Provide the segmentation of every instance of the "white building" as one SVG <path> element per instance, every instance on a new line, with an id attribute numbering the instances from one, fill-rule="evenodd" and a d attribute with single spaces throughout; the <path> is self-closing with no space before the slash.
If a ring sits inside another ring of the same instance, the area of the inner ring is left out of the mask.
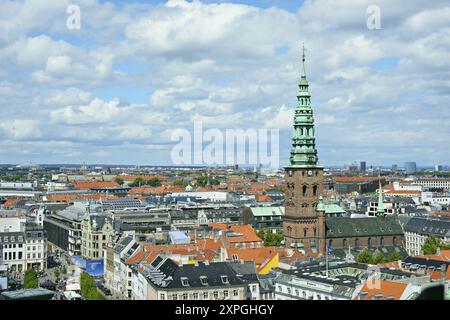
<path id="1" fill-rule="evenodd" d="M 422 248 L 428 236 L 433 235 L 440 239 L 442 243 L 450 244 L 450 221 L 437 218 L 412 217 L 404 227 L 405 241 L 405 248 L 409 255 L 412 256 L 423 255 Z"/>
<path id="2" fill-rule="evenodd" d="M 423 186 L 425 188 L 433 188 L 446 189 L 450 189 L 450 178 L 420 178 L 416 180 L 416 184 Z"/>
<path id="3" fill-rule="evenodd" d="M 0 246 L 2 246 L 3 258 L 4 263 L 7 264 L 9 271 L 21 273 L 30 268 L 35 268 L 38 270 L 45 270 L 47 265 L 47 241 L 45 233 L 43 230 L 28 230 L 21 232 L 0 232 Z"/>
<path id="4" fill-rule="evenodd" d="M 176 192 L 171 194 L 172 197 L 188 197 L 193 199 L 197 199 L 206 200 L 212 202 L 225 202 L 230 201 L 231 197 L 232 198 L 228 192 L 218 191 L 208 191 L 206 192 Z"/>
<path id="5" fill-rule="evenodd" d="M 26 219 L 27 218 L 23 215 L 18 214 L 15 210 L 0 210 L 0 232 L 20 232 L 25 230 Z"/>
<path id="6" fill-rule="evenodd" d="M 421 195 L 421 203 L 427 203 L 431 205 L 437 205 L 435 204 L 442 205 L 450 205 L 450 194 L 440 194 L 433 192 L 422 192 Z"/>

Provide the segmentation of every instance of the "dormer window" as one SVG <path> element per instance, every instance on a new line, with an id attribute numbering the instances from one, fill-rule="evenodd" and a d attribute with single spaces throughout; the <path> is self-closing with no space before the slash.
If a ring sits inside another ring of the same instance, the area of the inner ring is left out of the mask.
<path id="1" fill-rule="evenodd" d="M 228 276 L 224 275 L 222 275 L 221 278 L 223 284 L 228 284 L 229 283 Z"/>
<path id="2" fill-rule="evenodd" d="M 183 286 L 185 287 L 189 286 L 189 279 L 186 277 L 182 277 L 181 280 Z"/>
<path id="3" fill-rule="evenodd" d="M 200 278 L 201 284 L 206 286 L 207 285 L 208 285 L 207 277 L 205 276 L 200 276 Z"/>

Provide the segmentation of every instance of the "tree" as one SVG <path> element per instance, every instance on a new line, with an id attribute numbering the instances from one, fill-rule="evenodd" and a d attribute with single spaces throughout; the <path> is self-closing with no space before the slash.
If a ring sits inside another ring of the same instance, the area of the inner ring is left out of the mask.
<path id="1" fill-rule="evenodd" d="M 374 257 L 373 255 L 372 262 L 372 264 L 378 264 L 382 263 L 386 260 L 384 254 L 382 252 L 378 251 L 377 252 Z"/>
<path id="2" fill-rule="evenodd" d="M 124 180 L 119 177 L 116 177 L 114 180 L 116 183 L 122 186 L 124 184 Z"/>
<path id="3" fill-rule="evenodd" d="M 264 246 L 276 246 L 276 247 L 280 246 L 283 239 L 284 238 L 282 233 L 278 232 L 274 233 L 270 230 L 261 230 L 257 232 L 257 236 L 261 238 L 264 242 Z"/>
<path id="4" fill-rule="evenodd" d="M 135 179 L 130 185 L 130 186 L 135 187 L 139 187 L 143 185 L 145 185 L 146 181 L 141 177 L 139 177 Z"/>
<path id="5" fill-rule="evenodd" d="M 357 258 L 357 262 L 359 263 L 363 263 L 368 264 L 372 263 L 372 255 L 370 251 L 366 249 L 365 249 L 361 251 Z"/>
<path id="6" fill-rule="evenodd" d="M 83 296 L 86 300 L 102 300 L 104 299 L 103 295 L 99 292 L 98 293 L 97 287 L 94 280 L 93 279 L 88 273 L 84 272 L 82 272 L 80 276 L 80 286 L 81 292 Z"/>
<path id="7" fill-rule="evenodd" d="M 401 260 L 401 256 L 400 255 L 397 251 L 393 251 L 389 257 L 388 260 L 388 262 L 391 262 Z"/>
<path id="8" fill-rule="evenodd" d="M 189 182 L 183 179 L 176 179 L 175 181 L 174 179 L 173 186 L 180 186 L 184 188 L 189 184 Z"/>
<path id="9" fill-rule="evenodd" d="M 431 254 L 435 254 L 437 250 L 441 245 L 441 244 L 440 240 L 436 237 L 432 235 L 430 236 L 428 236 L 424 243 L 423 247 L 422 245 L 422 250 L 423 254 L 427 255 Z"/>
<path id="10" fill-rule="evenodd" d="M 57 268 L 54 269 L 54 274 L 57 279 L 60 277 L 60 270 Z"/>
<path id="11" fill-rule="evenodd" d="M 33 267 L 25 272 L 24 279 L 24 285 L 25 289 L 39 288 L 38 287 L 39 285 L 37 273 Z"/>
<path id="12" fill-rule="evenodd" d="M 146 184 L 151 186 L 153 187 L 156 187 L 161 186 L 161 181 L 157 178 L 153 178 L 148 180 L 147 179 Z"/>

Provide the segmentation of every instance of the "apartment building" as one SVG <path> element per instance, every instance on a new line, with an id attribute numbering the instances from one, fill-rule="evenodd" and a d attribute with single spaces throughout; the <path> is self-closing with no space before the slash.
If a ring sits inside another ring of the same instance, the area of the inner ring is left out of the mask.
<path id="1" fill-rule="evenodd" d="M 445 218 L 435 217 L 431 218 L 419 217 L 413 217 L 406 223 L 404 227 L 405 239 L 405 248 L 409 255 L 415 256 L 423 254 L 422 247 L 426 240 L 428 236 L 434 235 L 438 238 L 444 243 L 450 243 L 450 220 L 446 220 Z"/>

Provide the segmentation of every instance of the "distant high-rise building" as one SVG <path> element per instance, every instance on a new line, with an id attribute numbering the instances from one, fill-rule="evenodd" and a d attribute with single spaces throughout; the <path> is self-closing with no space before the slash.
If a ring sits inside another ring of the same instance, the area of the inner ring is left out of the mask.
<path id="1" fill-rule="evenodd" d="M 393 164 L 392 166 L 392 170 L 397 170 L 398 169 L 398 165 L 397 164 Z"/>
<path id="2" fill-rule="evenodd" d="M 365 171 L 366 173 L 366 163 L 365 161 L 361 161 L 360 164 L 360 172 L 364 173 Z"/>
<path id="3" fill-rule="evenodd" d="M 442 171 L 443 170 L 443 166 L 441 165 L 435 165 L 435 171 Z"/>
<path id="4" fill-rule="evenodd" d="M 405 170 L 406 174 L 413 174 L 415 173 L 417 169 L 416 168 L 416 162 L 405 162 Z"/>

